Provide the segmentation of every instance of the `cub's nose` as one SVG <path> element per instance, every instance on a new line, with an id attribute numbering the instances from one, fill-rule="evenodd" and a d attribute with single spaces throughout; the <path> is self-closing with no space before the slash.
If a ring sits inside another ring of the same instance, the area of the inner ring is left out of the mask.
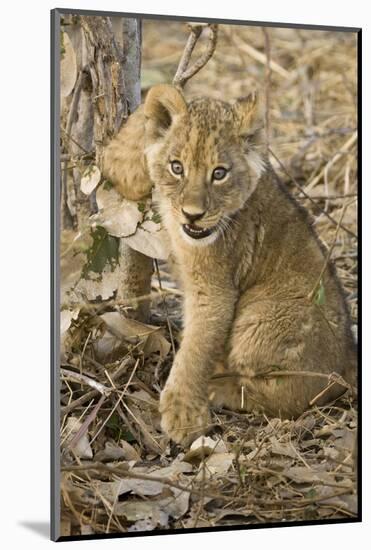
<path id="1" fill-rule="evenodd" d="M 200 219 L 204 216 L 205 212 L 206 211 L 198 212 L 189 212 L 183 209 L 182 208 L 182 212 L 189 222 L 192 223 Z"/>

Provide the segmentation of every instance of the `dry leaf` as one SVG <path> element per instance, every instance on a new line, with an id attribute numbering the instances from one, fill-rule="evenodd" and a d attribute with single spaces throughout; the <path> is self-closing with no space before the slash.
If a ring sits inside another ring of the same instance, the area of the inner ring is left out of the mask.
<path id="1" fill-rule="evenodd" d="M 149 220 L 145 220 L 141 225 L 141 228 L 148 232 L 153 233 L 157 232 L 161 230 L 161 224 L 148 219 Z"/>
<path id="2" fill-rule="evenodd" d="M 170 516 L 177 520 L 187 512 L 189 505 L 189 492 L 179 489 L 171 487 L 166 487 L 160 482 L 145 480 L 128 479 L 104 484 L 111 487 L 104 487 L 105 497 L 116 503 L 114 507 L 114 514 L 120 516 L 125 516 L 128 521 L 136 521 L 151 518 L 157 523 L 166 519 Z M 122 502 L 117 502 L 117 496 L 127 491 L 129 487 L 131 492 L 139 495 L 148 496 L 154 496 L 166 492 L 170 495 L 152 500 L 133 500 Z M 162 519 L 158 516 L 162 512 L 163 514 Z"/>
<path id="3" fill-rule="evenodd" d="M 221 440 L 216 441 L 210 437 L 201 436 L 192 443 L 189 451 L 184 456 L 183 460 L 187 462 L 191 462 L 195 460 L 201 460 L 206 457 L 212 453 L 225 453 L 227 450 L 224 442 Z"/>
<path id="4" fill-rule="evenodd" d="M 168 354 L 171 348 L 171 344 L 159 330 L 155 332 L 151 333 L 148 337 L 144 346 L 143 351 L 146 357 L 147 357 L 153 353 L 159 353 L 160 359 L 164 359 Z"/>
<path id="5" fill-rule="evenodd" d="M 135 233 L 125 238 L 125 242 L 132 248 L 151 258 L 166 260 L 170 253 L 170 241 L 167 233 L 165 229 L 161 229 L 153 233 L 145 230 L 141 227 L 138 227 Z"/>
<path id="6" fill-rule="evenodd" d="M 152 258 L 163 259 L 167 259 L 170 252 L 170 241 L 167 232 L 162 228 L 160 223 L 155 221 L 156 217 L 152 210 L 146 211 L 146 204 L 140 208 L 137 202 L 124 199 L 113 187 L 107 188 L 106 183 L 97 188 L 96 197 L 99 212 L 90 218 L 94 224 L 104 227 L 109 234 L 118 237 L 124 238 L 126 243 L 132 248 Z"/>
<path id="7" fill-rule="evenodd" d="M 128 460 L 128 459 L 123 449 L 116 444 L 109 441 L 105 442 L 105 449 L 96 453 L 95 458 L 96 461 L 105 462 L 125 459 Z"/>
<path id="8" fill-rule="evenodd" d="M 122 448 L 124 455 L 125 459 L 129 461 L 136 461 L 134 462 L 140 461 L 141 458 L 139 454 L 133 446 L 128 442 L 124 440 L 120 440 L 120 444 Z"/>
<path id="9" fill-rule="evenodd" d="M 151 531 L 155 529 L 158 525 L 163 526 L 167 526 L 168 520 L 168 516 L 162 512 L 160 514 L 161 519 L 158 524 L 153 518 L 147 518 L 136 521 L 132 525 L 128 527 L 127 531 L 130 532 Z"/>
<path id="10" fill-rule="evenodd" d="M 137 403 L 144 403 L 148 405 L 150 405 L 150 407 L 158 407 L 158 401 L 153 398 L 149 393 L 142 389 L 131 392 L 128 395 L 132 401 L 133 400 Z"/>
<path id="11" fill-rule="evenodd" d="M 204 478 L 208 479 L 214 475 L 223 475 L 229 470 L 233 463 L 234 457 L 233 453 L 212 453 L 200 466 L 199 471 L 196 476 L 196 479 L 199 480 Z"/>
<path id="12" fill-rule="evenodd" d="M 92 449 L 90 445 L 89 438 L 87 433 L 85 433 L 72 448 L 73 453 L 80 458 L 85 459 L 89 459 L 93 457 L 93 453 Z M 71 416 L 67 420 L 65 427 L 65 432 L 64 432 L 67 436 L 63 444 L 64 447 L 68 446 L 71 441 L 76 434 L 82 426 L 82 422 L 77 418 Z"/>
<path id="13" fill-rule="evenodd" d="M 274 454 L 295 458 L 297 457 L 297 454 L 291 445 L 287 443 L 282 443 L 278 442 L 277 438 L 273 436 L 270 438 L 272 454 L 273 453 Z"/>
<path id="14" fill-rule="evenodd" d="M 155 481 L 150 481 L 139 479 L 126 478 L 111 482 L 105 482 L 97 481 L 94 485 L 98 495 L 102 495 L 104 498 L 113 503 L 117 500 L 120 495 L 127 493 L 132 493 L 141 496 L 152 496 L 161 494 L 163 490 L 163 484 Z"/>
<path id="15" fill-rule="evenodd" d="M 157 501 L 152 501 L 130 500 L 132 501 L 116 502 L 114 509 L 114 516 L 125 516 L 128 521 L 133 521 L 144 520 L 150 518 L 152 518 L 154 514 L 158 513 L 158 508 Z"/>
<path id="16" fill-rule="evenodd" d="M 89 279 L 81 278 L 75 287 L 75 291 L 77 294 L 81 294 L 90 301 L 96 300 L 99 296 L 102 301 L 110 299 L 114 294 L 120 283 L 120 269 L 116 268 L 113 272 L 111 266 L 106 265 L 101 274 L 98 274 L 94 280 L 91 274 Z"/>
<path id="17" fill-rule="evenodd" d="M 188 509 L 189 505 L 189 499 L 190 495 L 188 491 L 183 491 L 179 489 L 171 487 L 172 495 L 167 498 L 161 500 L 159 503 L 161 509 L 175 519 L 178 519 L 186 513 Z"/>
<path id="18" fill-rule="evenodd" d="M 61 519 L 60 524 L 60 535 L 63 536 L 70 536 L 71 534 L 71 521 L 68 519 Z"/>
<path id="19" fill-rule="evenodd" d="M 81 535 L 90 535 L 95 534 L 95 533 L 91 525 L 82 523 L 80 527 L 81 529 Z"/>
<path id="20" fill-rule="evenodd" d="M 85 171 L 81 179 L 80 186 L 82 192 L 86 195 L 90 195 L 100 182 L 101 178 L 101 172 L 97 166 L 91 165 Z"/>
<path id="21" fill-rule="evenodd" d="M 108 312 L 99 316 L 103 319 L 109 329 L 111 329 L 114 334 L 129 340 L 133 338 L 143 338 L 148 336 L 154 332 L 162 330 L 159 327 L 142 323 L 133 319 L 127 318 L 118 312 Z"/>
<path id="22" fill-rule="evenodd" d="M 282 472 L 286 477 L 297 483 L 307 483 L 324 482 L 328 482 L 333 483 L 333 478 L 328 472 L 324 471 L 314 471 L 316 470 L 306 468 L 306 467 L 297 466 L 286 469 Z"/>
<path id="23" fill-rule="evenodd" d="M 349 451 L 353 450 L 355 442 L 356 434 L 356 430 L 352 430 L 346 428 L 334 430 L 334 434 L 336 438 L 335 442 L 335 446 L 340 450 L 340 449 L 344 450 Z"/>
<path id="24" fill-rule="evenodd" d="M 323 506 L 330 505 L 338 508 L 347 510 L 353 514 L 357 514 L 358 503 L 356 494 L 346 494 L 333 497 L 334 489 L 333 487 L 321 486 L 316 488 L 316 496 L 322 499 L 318 505 Z M 350 480 L 347 480 L 349 485 L 350 491 L 352 487 Z M 328 499 L 323 499 L 326 495 L 330 495 Z M 342 483 L 343 485 L 345 480 L 344 479 Z"/>
<path id="25" fill-rule="evenodd" d="M 118 237 L 126 237 L 135 233 L 138 225 L 143 219 L 143 213 L 139 210 L 137 202 L 126 200 L 113 188 L 107 189 L 105 183 L 97 189 L 96 196 L 97 205 L 99 210 L 98 214 L 91 217 L 92 221 L 104 227 L 110 235 Z"/>
<path id="26" fill-rule="evenodd" d="M 179 479 L 181 473 L 186 473 L 191 472 L 193 468 L 191 465 L 185 462 L 177 461 L 173 461 L 169 466 L 156 470 L 152 470 L 151 472 L 154 476 L 175 481 Z"/>
<path id="27" fill-rule="evenodd" d="M 165 358 L 170 349 L 170 344 L 163 335 L 164 329 L 157 326 L 142 323 L 133 319 L 127 318 L 119 312 L 107 312 L 99 316 L 104 322 L 107 328 L 100 338 L 94 342 L 94 348 L 100 359 L 107 357 L 113 358 L 123 347 L 125 342 L 136 343 L 141 340 L 140 349 L 142 349 L 145 357 L 153 353 L 158 353 L 161 359 Z"/>
<path id="28" fill-rule="evenodd" d="M 72 321 L 77 319 L 80 311 L 80 307 L 76 307 L 71 310 L 67 309 L 62 310 L 60 316 L 60 333 L 62 337 L 65 333 L 66 333 L 70 326 Z"/>

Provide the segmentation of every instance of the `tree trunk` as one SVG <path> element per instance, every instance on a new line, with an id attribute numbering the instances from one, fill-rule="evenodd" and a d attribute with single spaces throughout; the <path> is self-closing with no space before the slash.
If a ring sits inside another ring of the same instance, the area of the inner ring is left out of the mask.
<path id="1" fill-rule="evenodd" d="M 141 45 L 141 30 L 139 20 L 116 17 L 69 16 L 68 25 L 65 27 L 76 54 L 77 68 L 77 79 L 68 105 L 63 135 L 64 153 L 72 158 L 95 157 L 95 164 L 100 168 L 104 148 L 117 132 L 129 114 L 137 108 L 141 100 L 140 77 Z M 132 249 L 121 239 L 119 265 L 119 282 L 116 296 L 118 301 L 130 302 L 132 306 L 130 313 L 138 319 L 147 320 L 149 313 L 149 299 L 137 301 L 138 297 L 149 296 L 151 287 L 152 259 Z M 68 170 L 66 161 L 64 166 L 62 186 L 62 201 L 64 227 L 74 226 L 79 232 L 88 222 L 88 217 L 96 211 L 95 192 L 87 197 L 80 191 L 81 165 Z"/>

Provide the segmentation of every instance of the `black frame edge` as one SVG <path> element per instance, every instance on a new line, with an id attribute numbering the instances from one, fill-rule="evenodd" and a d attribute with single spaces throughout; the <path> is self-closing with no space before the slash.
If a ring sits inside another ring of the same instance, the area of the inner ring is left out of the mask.
<path id="1" fill-rule="evenodd" d="M 117 533 L 71 536 L 63 536 L 59 537 L 58 542 L 64 542 L 84 540 L 98 540 L 123 538 L 149 537 L 165 535 L 204 533 L 211 533 L 235 531 L 244 531 L 264 529 L 279 528 L 303 527 L 314 526 L 322 526 L 338 524 L 340 525 L 358 523 L 362 521 L 358 518 L 342 518 L 330 520 L 317 520 L 295 521 L 284 523 L 274 522 L 270 523 L 241 525 L 208 527 L 180 529 L 174 529 L 150 531 L 141 531 L 135 532 Z"/>
<path id="2" fill-rule="evenodd" d="M 358 270 L 357 269 L 358 290 L 358 331 L 357 350 L 358 354 L 357 377 L 358 404 L 357 449 L 357 492 L 358 514 L 359 521 L 362 521 L 362 29 L 357 30 L 357 133 L 357 151 L 358 193 L 357 218 L 358 248 L 357 246 Z"/>
<path id="3" fill-rule="evenodd" d="M 280 22 L 276 23 L 262 21 L 258 21 L 234 19 L 210 18 L 200 17 L 171 15 L 153 14 L 130 12 L 120 12 L 105 10 L 94 10 L 69 8 L 55 8 L 61 14 L 71 14 L 93 16 L 97 15 L 104 16 L 112 16 L 148 19 L 168 19 L 182 21 L 206 22 L 224 24 L 254 26 L 263 26 L 287 28 L 307 29 L 340 32 L 358 32 L 361 27 L 351 27 L 309 24 L 289 23 Z"/>

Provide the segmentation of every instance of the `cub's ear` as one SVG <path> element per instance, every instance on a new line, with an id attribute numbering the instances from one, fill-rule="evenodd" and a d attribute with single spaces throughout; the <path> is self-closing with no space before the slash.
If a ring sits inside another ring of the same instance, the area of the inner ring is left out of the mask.
<path id="1" fill-rule="evenodd" d="M 233 106 L 238 132 L 241 136 L 245 136 L 247 137 L 252 136 L 260 131 L 263 127 L 261 102 L 260 101 L 257 93 L 254 92 L 245 97 L 237 99 Z"/>
<path id="2" fill-rule="evenodd" d="M 146 125 L 146 131 L 149 141 L 153 141 L 164 136 L 166 132 L 176 120 L 188 114 L 187 105 L 183 96 L 176 88 L 170 85 L 157 85 L 150 89 L 146 98 L 144 105 L 144 114 L 147 120 Z"/>

